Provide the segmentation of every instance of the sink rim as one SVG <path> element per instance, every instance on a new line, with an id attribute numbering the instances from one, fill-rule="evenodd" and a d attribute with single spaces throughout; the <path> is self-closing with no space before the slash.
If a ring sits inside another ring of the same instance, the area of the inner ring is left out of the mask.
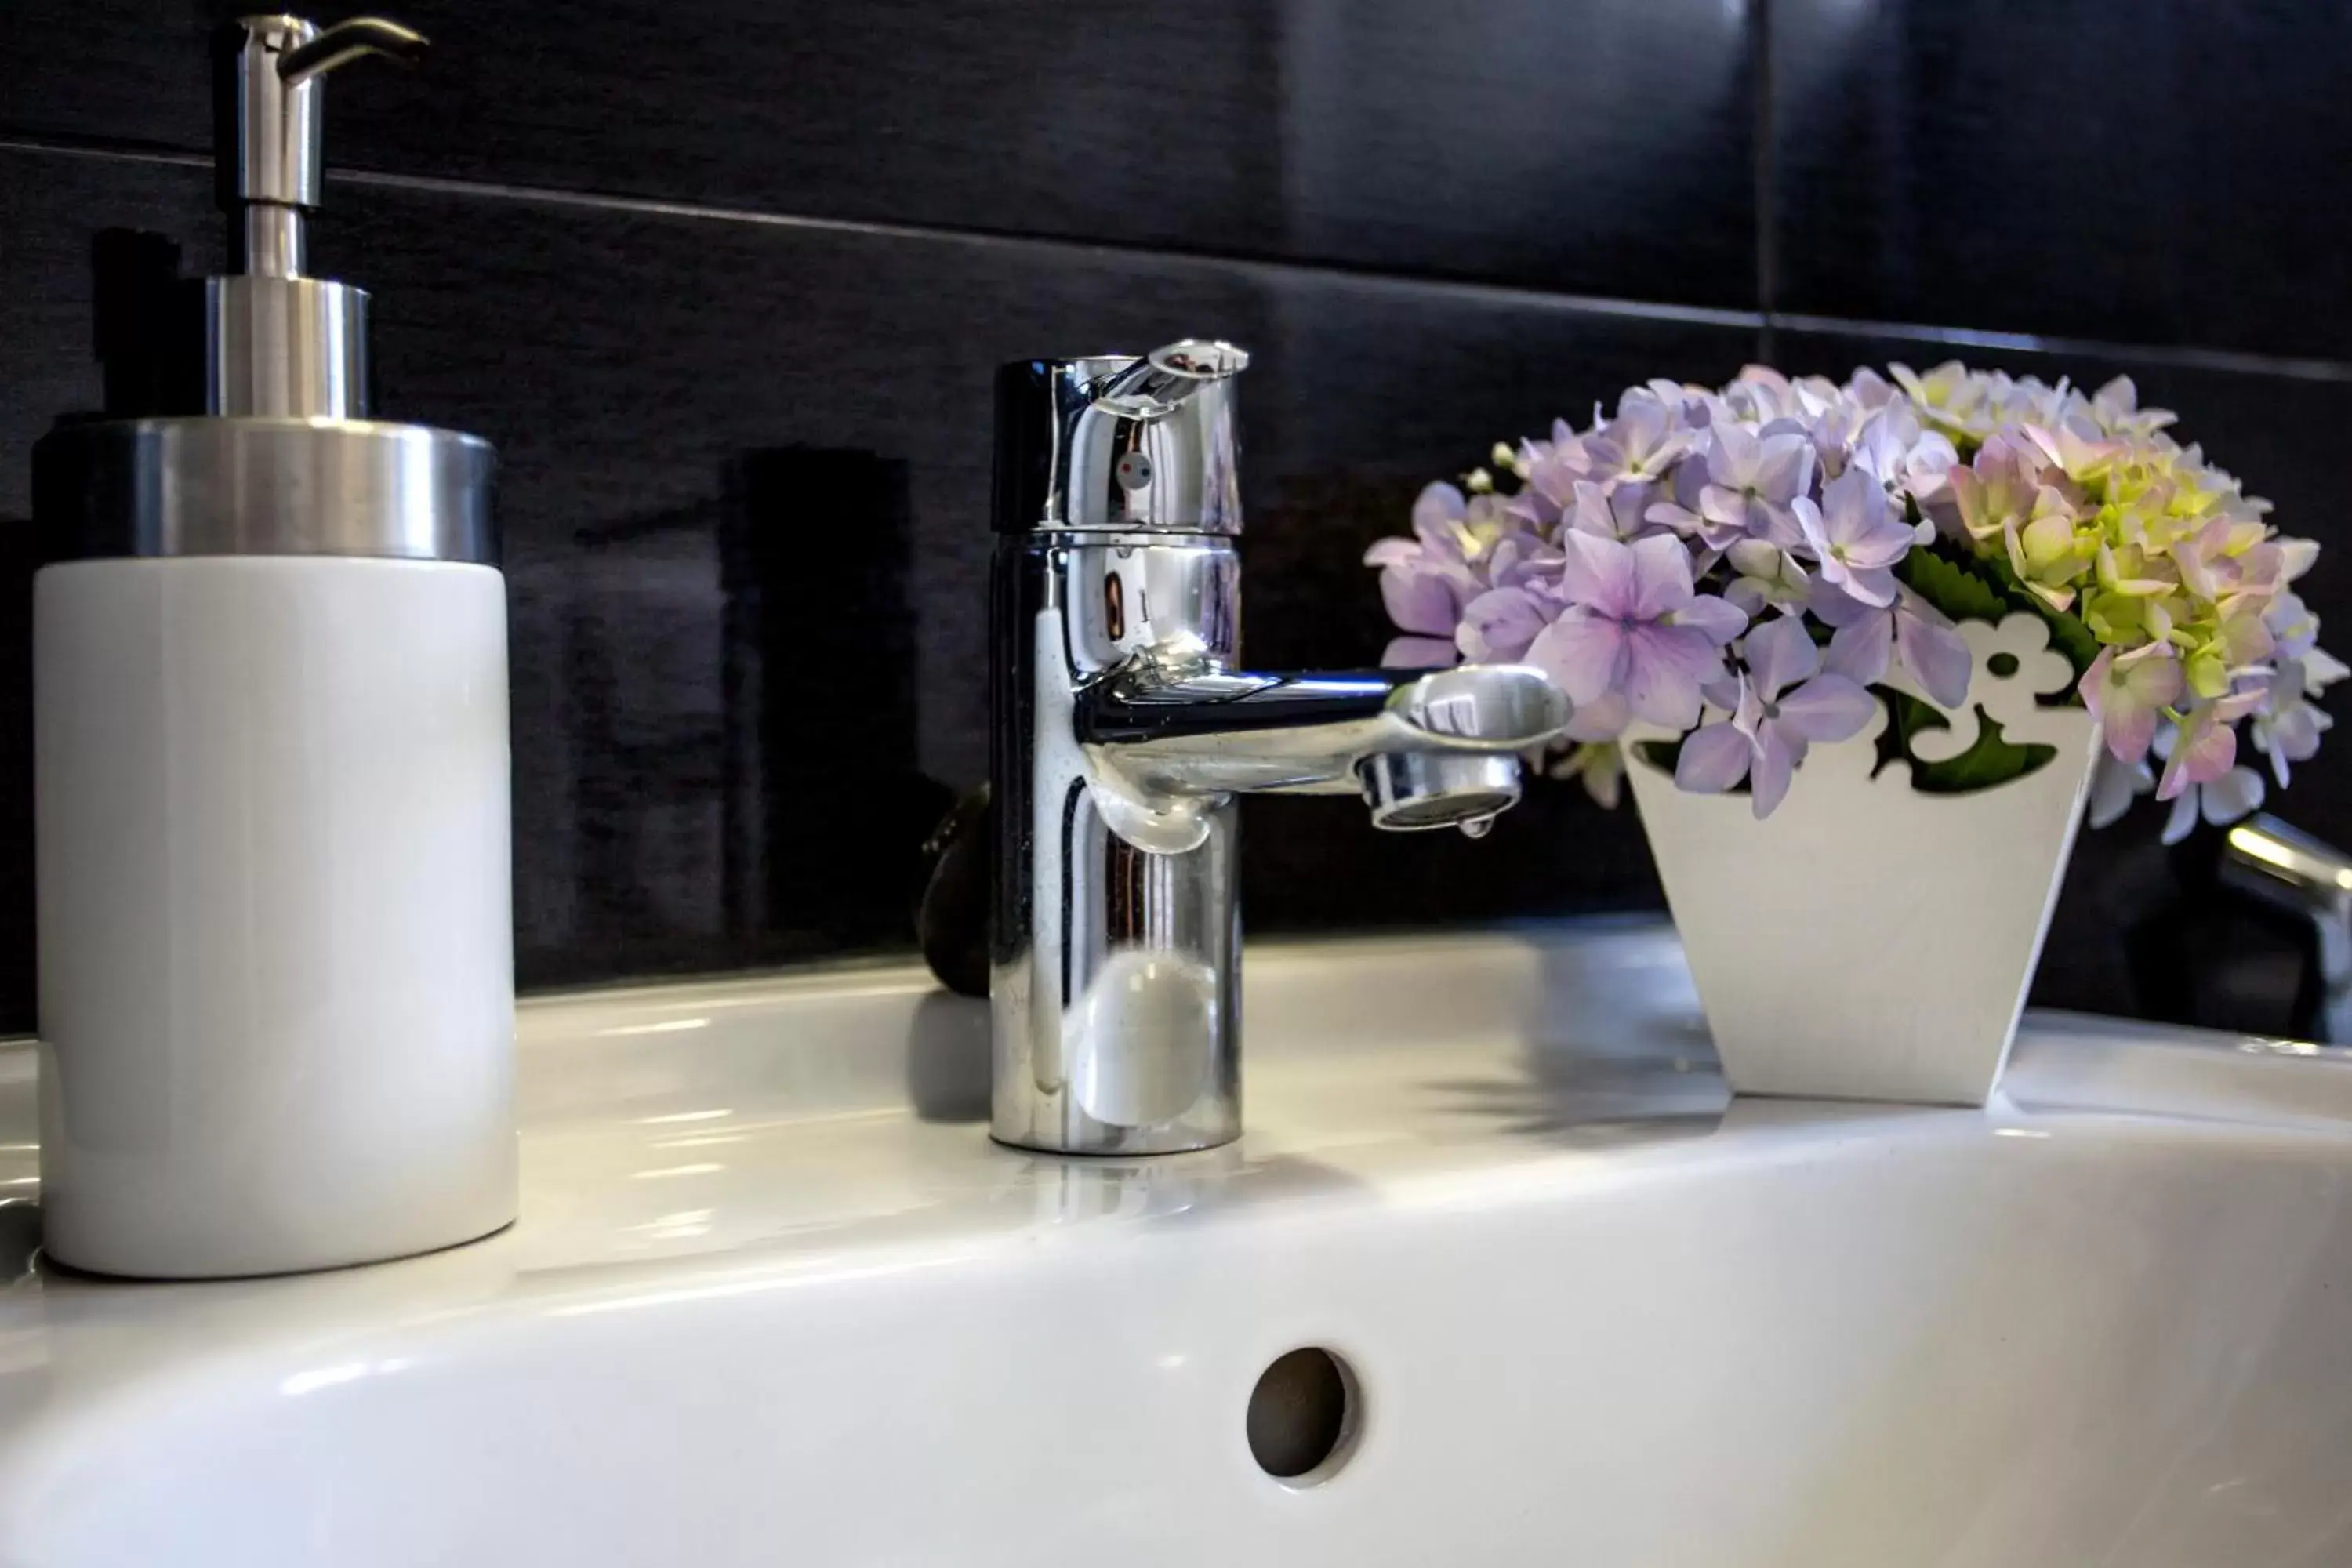
<path id="1" fill-rule="evenodd" d="M 979 1104 L 927 1121 L 905 1096 L 904 1068 L 927 1009 L 949 1045 L 976 1050 L 984 1089 L 985 1005 L 938 998 L 917 965 L 866 963 L 546 994 L 521 1005 L 523 1080 L 585 1089 L 541 1100 L 522 1124 L 524 1220 L 499 1237 L 424 1258 L 310 1276 L 163 1285 L 96 1281 L 37 1268 L 0 1289 L 0 1447 L 161 1386 L 295 1378 L 352 1346 L 497 1329 L 547 1314 L 601 1314 L 1056 1248 L 1142 1245 L 1202 1223 L 1244 1226 L 1317 1211 L 1339 1220 L 1396 1205 L 1475 1209 L 1873 1148 L 1951 1149 L 2013 1138 L 2340 1147 L 2352 1163 L 2352 1051 L 2060 1015 L 2029 1015 L 2000 1098 L 1985 1110 L 1729 1099 L 1709 1062 L 1670 925 L 1612 920 L 1430 936 L 1359 937 L 1255 946 L 1246 973 L 1257 1050 L 1244 1071 L 1251 1130 L 1230 1149 L 1130 1161 L 1045 1156 L 991 1145 Z M 31 1047 L 0 1047 L 0 1195 L 33 1191 Z M 828 1014 L 902 1028 L 889 1040 L 792 1039 L 790 1028 L 606 1030 L 725 1015 L 758 1026 Z M 717 1117 L 688 1069 L 701 1065 L 740 1088 L 743 1103 Z M 1454 1020 L 1451 1040 L 1412 1037 L 1437 1016 Z M 1347 1031 L 1365 1019 L 1392 1029 L 1369 1043 Z M 1606 998 L 1575 989 L 1597 973 L 1611 979 Z"/>

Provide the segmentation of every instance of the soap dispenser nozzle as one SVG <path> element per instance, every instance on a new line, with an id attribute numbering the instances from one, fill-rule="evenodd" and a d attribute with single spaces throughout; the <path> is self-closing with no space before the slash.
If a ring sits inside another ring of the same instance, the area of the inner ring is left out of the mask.
<path id="1" fill-rule="evenodd" d="M 228 28 L 234 83 L 226 93 L 236 153 L 221 148 L 222 203 L 234 220 L 230 242 L 238 250 L 240 272 L 258 276 L 299 277 L 305 269 L 303 214 L 320 204 L 322 152 L 321 76 L 367 54 L 379 54 L 406 64 L 421 57 L 428 40 L 400 24 L 378 17 L 355 17 L 322 30 L 303 18 L 284 15 L 247 16 Z"/>
<path id="2" fill-rule="evenodd" d="M 222 142 L 216 152 L 221 205 L 228 216 L 236 272 L 206 283 L 206 412 L 215 415 L 351 418 L 365 414 L 365 291 L 307 276 L 306 216 L 321 203 L 323 75 L 369 53 L 413 62 L 427 47 L 424 37 L 383 17 L 358 16 L 322 30 L 305 18 L 282 15 L 248 16 L 224 30 L 226 78 L 220 88 Z"/>

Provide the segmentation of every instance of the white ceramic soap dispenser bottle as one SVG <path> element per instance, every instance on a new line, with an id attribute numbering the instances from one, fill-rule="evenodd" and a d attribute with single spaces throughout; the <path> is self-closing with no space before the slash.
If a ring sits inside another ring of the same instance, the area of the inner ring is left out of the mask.
<path id="1" fill-rule="evenodd" d="M 47 1250 L 68 1265 L 111 1274 L 174 1278 L 274 1273 L 389 1258 L 476 1238 L 509 1224 L 515 1212 L 506 617 L 489 510 L 493 454 L 478 437 L 366 417 L 364 292 L 304 274 L 303 216 L 319 203 L 321 75 L 362 52 L 414 53 L 424 41 L 397 26 L 364 18 L 327 30 L 279 16 L 249 19 L 221 89 L 236 98 L 221 182 L 240 271 L 203 281 L 203 415 L 61 426 L 35 453 L 35 519 L 46 556 L 34 585 L 42 1195 Z"/>

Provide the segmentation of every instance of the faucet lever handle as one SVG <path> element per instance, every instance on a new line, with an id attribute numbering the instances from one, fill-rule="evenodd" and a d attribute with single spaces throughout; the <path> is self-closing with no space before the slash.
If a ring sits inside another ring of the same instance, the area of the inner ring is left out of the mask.
<path id="1" fill-rule="evenodd" d="M 1247 351 L 1222 340 L 1184 339 L 1154 349 L 1129 366 L 1095 383 L 1091 403 L 1096 409 L 1122 417 L 1149 420 L 1166 417 L 1203 387 L 1230 378 L 1246 369 L 1251 360 Z"/>

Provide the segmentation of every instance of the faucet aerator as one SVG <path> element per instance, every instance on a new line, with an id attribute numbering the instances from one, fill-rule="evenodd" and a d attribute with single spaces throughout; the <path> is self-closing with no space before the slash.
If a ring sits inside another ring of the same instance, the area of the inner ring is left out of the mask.
<path id="1" fill-rule="evenodd" d="M 1517 804 L 1521 795 L 1520 760 L 1511 753 L 1456 754 L 1424 752 L 1385 752 L 1366 758 L 1357 770 L 1373 827 L 1390 831 L 1418 831 L 1453 826 L 1478 827 L 1473 837 L 1484 836 L 1484 823 Z"/>

